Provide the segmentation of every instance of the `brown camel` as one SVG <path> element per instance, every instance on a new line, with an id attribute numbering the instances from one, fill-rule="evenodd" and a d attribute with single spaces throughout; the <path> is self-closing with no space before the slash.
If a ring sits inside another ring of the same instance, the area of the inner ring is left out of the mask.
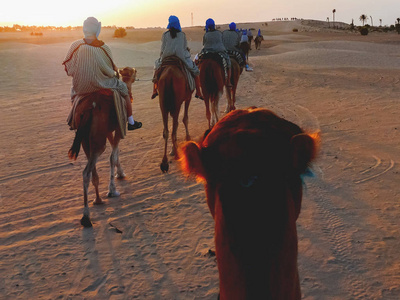
<path id="1" fill-rule="evenodd" d="M 240 76 L 243 71 L 243 67 L 240 66 L 235 55 L 230 55 L 231 65 L 231 77 L 230 77 L 232 88 L 230 88 L 226 87 L 227 99 L 227 106 L 225 112 L 227 113 L 231 111 L 236 109 L 235 102 L 236 104 L 236 92 L 239 79 Z"/>
<path id="2" fill-rule="evenodd" d="M 163 134 L 164 142 L 165 140 L 164 155 L 160 167 L 163 172 L 168 172 L 169 166 L 167 155 L 167 145 L 169 133 L 168 128 L 168 115 L 171 115 L 173 122 L 171 138 L 172 140 L 172 149 L 169 155 L 173 155 L 178 159 L 177 146 L 177 139 L 178 119 L 182 103 L 185 102 L 185 108 L 183 120 L 186 131 L 186 141 L 190 140 L 190 137 L 188 127 L 188 111 L 192 93 L 189 86 L 183 64 L 179 58 L 175 56 L 169 56 L 171 57 L 164 58 L 161 67 L 161 73 L 157 83 L 159 96 L 159 102 L 164 125 Z"/>
<path id="3" fill-rule="evenodd" d="M 255 48 L 259 50 L 261 46 L 261 42 L 264 40 L 262 35 L 257 35 L 255 39 L 254 40 L 255 44 Z"/>
<path id="4" fill-rule="evenodd" d="M 225 84 L 225 79 L 223 66 L 219 62 L 221 59 L 218 53 L 209 53 L 204 55 L 199 65 L 200 75 L 200 82 L 201 88 L 203 95 L 206 108 L 206 115 L 208 122 L 210 128 L 212 128 L 219 119 L 219 100 L 222 95 Z M 211 114 L 210 111 L 210 104 L 211 106 Z"/>
<path id="5" fill-rule="evenodd" d="M 240 46 L 240 48 L 243 52 L 245 55 L 246 60 L 246 64 L 248 64 L 248 59 L 250 48 L 250 44 L 247 42 L 241 42 L 239 48 Z"/>
<path id="6" fill-rule="evenodd" d="M 220 283 L 220 299 L 301 299 L 297 260 L 298 247 L 296 221 L 300 213 L 302 198 L 302 176 L 316 155 L 318 140 L 318 135 L 313 136 L 305 133 L 296 125 L 279 117 L 269 110 L 252 108 L 245 110 L 235 110 L 228 114 L 216 124 L 200 143 L 188 142 L 182 146 L 182 167 L 185 173 L 194 175 L 205 184 L 208 205 L 215 222 L 215 244 Z"/>
<path id="7" fill-rule="evenodd" d="M 79 124 L 77 128 L 74 141 L 68 153 L 70 159 L 76 160 L 79 153 L 81 144 L 88 160 L 87 164 L 83 172 L 84 200 L 84 210 L 81 224 L 85 227 L 92 227 L 92 223 L 90 219 L 88 203 L 88 187 L 91 178 L 95 189 L 96 197 L 92 204 L 102 204 L 103 202 L 99 194 L 99 177 L 96 168 L 96 163 L 99 157 L 104 151 L 106 147 L 106 138 L 110 142 L 112 149 L 110 157 L 110 180 L 108 197 L 117 197 L 120 195 L 115 186 L 115 168 L 117 168 L 117 177 L 122 179 L 125 175 L 119 161 L 119 142 L 122 136 L 114 105 L 113 92 L 110 90 L 101 90 L 83 99 L 77 106 L 74 116 L 75 124 Z M 119 71 L 130 92 L 132 83 L 136 80 L 136 70 L 128 67 Z"/>

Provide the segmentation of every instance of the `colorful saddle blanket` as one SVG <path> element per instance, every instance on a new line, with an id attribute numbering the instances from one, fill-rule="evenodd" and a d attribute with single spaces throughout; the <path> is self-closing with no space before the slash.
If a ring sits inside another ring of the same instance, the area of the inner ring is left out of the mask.
<path id="1" fill-rule="evenodd" d="M 228 68 L 228 62 L 226 61 L 226 57 L 224 57 L 224 54 L 219 52 L 213 52 L 203 51 L 199 53 L 199 58 L 198 63 L 201 64 L 201 62 L 205 59 L 212 59 L 216 61 L 222 66 L 224 70 L 225 80 L 227 80 Z M 228 58 L 229 60 L 229 55 Z"/>

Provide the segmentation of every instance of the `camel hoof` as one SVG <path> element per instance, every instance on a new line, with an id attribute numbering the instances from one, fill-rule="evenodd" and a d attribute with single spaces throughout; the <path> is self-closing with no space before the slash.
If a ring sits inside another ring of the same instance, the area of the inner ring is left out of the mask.
<path id="1" fill-rule="evenodd" d="M 81 221 L 80 221 L 82 226 L 86 227 L 84 228 L 89 228 L 93 226 L 91 221 L 89 217 L 89 216 L 84 215 L 81 219 Z"/>
<path id="2" fill-rule="evenodd" d="M 107 197 L 111 198 L 115 197 L 119 197 L 120 195 L 121 194 L 117 191 L 113 191 L 115 192 L 109 192 L 107 195 Z"/>
<path id="3" fill-rule="evenodd" d="M 101 205 L 105 203 L 100 199 L 100 200 L 95 199 L 97 200 L 93 200 L 92 204 L 93 202 L 93 205 Z"/>
<path id="4" fill-rule="evenodd" d="M 126 178 L 126 174 L 124 173 L 120 173 L 122 174 L 118 174 L 114 177 L 116 177 L 116 179 L 122 179 Z"/>
<path id="5" fill-rule="evenodd" d="M 166 163 L 162 162 L 160 165 L 160 168 L 163 173 L 164 173 L 168 172 L 169 168 L 169 164 L 167 161 Z"/>

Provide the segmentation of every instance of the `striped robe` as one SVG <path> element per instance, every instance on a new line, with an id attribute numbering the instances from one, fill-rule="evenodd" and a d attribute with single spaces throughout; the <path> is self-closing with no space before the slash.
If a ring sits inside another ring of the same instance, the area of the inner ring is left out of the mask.
<path id="1" fill-rule="evenodd" d="M 73 77 L 72 83 L 71 94 L 72 99 L 77 95 L 82 95 L 95 92 L 101 89 L 112 89 L 119 92 L 123 96 L 128 95 L 128 90 L 126 84 L 117 78 L 113 66 L 111 51 L 109 47 L 105 44 L 99 47 L 88 45 L 83 39 L 73 42 L 63 62 L 67 75 Z"/>
<path id="2" fill-rule="evenodd" d="M 76 129 L 74 122 L 74 111 L 80 100 L 89 94 L 104 89 L 112 89 L 114 96 L 114 103 L 123 139 L 126 134 L 126 125 L 127 119 L 125 101 L 124 97 L 128 95 L 128 89 L 125 83 L 117 78 L 115 71 L 110 48 L 102 42 L 97 41 L 98 46 L 93 46 L 85 43 L 84 39 L 73 42 L 62 64 L 64 65 L 68 76 L 72 76 L 71 98 L 73 106 L 66 122 L 70 125 L 71 129 Z"/>

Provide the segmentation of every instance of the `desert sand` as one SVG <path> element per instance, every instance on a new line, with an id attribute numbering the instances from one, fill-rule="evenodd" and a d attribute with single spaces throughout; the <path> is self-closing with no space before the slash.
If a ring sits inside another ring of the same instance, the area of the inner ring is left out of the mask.
<path id="1" fill-rule="evenodd" d="M 128 30 L 128 35 L 122 39 L 112 39 L 113 30 L 104 30 L 99 37 L 110 45 L 117 67 L 132 66 L 137 68 L 139 80 L 133 85 L 134 118 L 143 122 L 143 128 L 129 133 L 120 144 L 120 157 L 127 179 L 116 182 L 121 197 L 107 199 L 110 146 L 97 163 L 100 179 L 100 186 L 105 204 L 101 206 L 90 206 L 93 228 L 85 229 L 79 224 L 83 208 L 82 172 L 87 161 L 82 151 L 76 162 L 69 161 L 67 154 L 74 138 L 65 121 L 70 109 L 71 78 L 66 75 L 61 64 L 71 42 L 82 37 L 81 32 L 44 32 L 43 37 L 31 36 L 27 33 L 0 33 L 0 299 L 218 299 L 218 272 L 214 256 L 207 254 L 213 248 L 213 221 L 206 205 L 203 185 L 183 176 L 176 161 L 172 161 L 169 173 L 162 174 L 159 167 L 163 154 L 162 121 L 157 99 L 151 101 L 153 64 L 159 53 L 161 35 L 164 29 Z M 260 50 L 251 50 L 249 61 L 255 72 L 243 72 L 238 85 L 237 108 L 255 106 L 267 108 L 311 132 L 320 130 L 322 141 L 319 155 L 313 166 L 315 177 L 305 179 L 302 211 L 298 220 L 299 255 L 298 260 L 303 299 L 400 299 L 400 145 L 400 34 L 371 32 L 368 36 L 323 28 L 316 22 L 299 22 L 269 22 L 268 26 L 257 23 L 237 25 L 241 27 L 261 28 L 264 39 Z M 204 103 L 193 97 L 189 112 L 189 129 L 193 140 L 198 139 L 207 128 Z M 201 49 L 202 27 L 184 28 L 193 55 Z M 224 116 L 226 101 L 225 94 L 220 101 L 220 116 Z M 184 125 L 179 123 L 178 140 L 184 140 Z M 90 197 L 95 199 L 92 185 L 89 190 Z"/>

